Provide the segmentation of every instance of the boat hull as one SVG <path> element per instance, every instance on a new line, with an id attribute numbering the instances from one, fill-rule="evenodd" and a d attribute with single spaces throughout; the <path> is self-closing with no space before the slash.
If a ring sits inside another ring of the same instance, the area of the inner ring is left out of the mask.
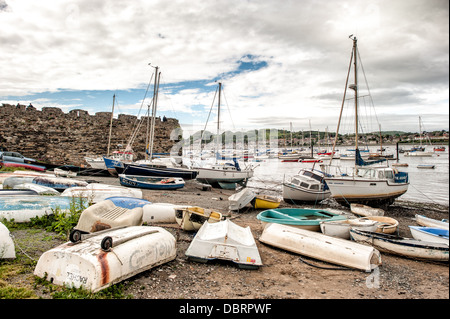
<path id="1" fill-rule="evenodd" d="M 350 229 L 354 228 L 357 229 L 369 231 L 375 231 L 377 228 L 377 222 L 368 220 L 360 219 L 347 219 L 349 220 L 333 221 L 328 221 L 320 222 L 320 229 L 322 233 L 329 236 L 341 238 L 346 239 L 350 239 Z"/>
<path id="2" fill-rule="evenodd" d="M 274 209 L 279 207 L 281 200 L 278 198 L 273 196 L 265 195 L 259 195 L 254 198 L 253 208 L 258 209 Z"/>
<path id="3" fill-rule="evenodd" d="M 170 177 L 177 177 L 181 178 L 185 180 L 195 179 L 198 173 L 196 170 L 192 170 L 188 169 L 172 167 L 152 167 L 141 165 L 123 164 L 123 169 L 117 169 L 116 165 L 116 175 L 119 174 L 134 175 L 147 176 Z"/>
<path id="4" fill-rule="evenodd" d="M 146 226 L 132 226 L 103 232 L 75 244 L 70 242 L 63 244 L 48 251 L 41 255 L 34 271 L 35 275 L 50 281 L 54 284 L 58 285 L 85 289 L 96 292 L 137 274 L 170 261 L 176 258 L 176 240 L 172 234 L 160 227 Z M 109 236 L 112 240 L 112 247 L 108 249 L 102 249 L 102 241 Z"/>
<path id="5" fill-rule="evenodd" d="M 196 235 L 185 253 L 188 258 L 195 261 L 206 262 L 209 260 L 217 259 L 231 261 L 237 264 L 240 268 L 253 269 L 259 268 L 262 264 L 261 258 L 253 236 L 249 227 L 241 227 L 228 220 L 224 220 L 216 223 L 205 222 Z"/>
<path id="6" fill-rule="evenodd" d="M 449 261 L 449 246 L 444 244 L 420 241 L 410 238 L 399 237 L 387 234 L 382 234 L 374 232 L 366 232 L 353 229 L 350 232 L 352 239 L 357 242 L 370 245 L 383 252 L 402 256 L 415 259 L 435 261 Z"/>
<path id="7" fill-rule="evenodd" d="M 142 198 L 142 191 L 139 189 L 134 189 L 121 186 L 116 186 L 107 184 L 97 183 L 93 183 L 83 187 L 71 187 L 63 191 L 61 195 L 63 196 L 76 197 L 82 197 L 88 199 L 92 203 L 99 203 L 107 198 L 116 196 L 125 197 Z"/>
<path id="8" fill-rule="evenodd" d="M 342 215 L 332 213 L 326 210 L 312 209 L 286 208 L 282 208 L 280 209 L 272 209 L 266 210 L 258 214 L 257 217 L 263 224 L 272 223 L 282 224 L 305 229 L 315 231 L 320 231 L 320 221 L 343 220 L 348 218 Z"/>
<path id="9" fill-rule="evenodd" d="M 298 202 L 319 202 L 330 197 L 332 192 L 328 191 L 314 191 L 307 189 L 305 189 L 289 183 L 283 183 L 282 188 L 283 186 L 282 193 L 283 198 L 285 201 Z"/>
<path id="10" fill-rule="evenodd" d="M 73 199 L 72 197 L 60 196 L 55 196 L 29 195 L 21 196 L 17 195 L 12 197 L 0 196 L 0 220 L 4 218 L 9 221 L 13 220 L 18 223 L 29 222 L 33 218 L 51 214 L 58 208 L 62 210 L 70 210 L 71 206 L 74 203 L 80 200 L 82 204 L 87 206 L 87 200 L 83 199 Z"/>
<path id="11" fill-rule="evenodd" d="M 449 231 L 444 229 L 438 228 L 429 227 L 409 226 L 411 234 L 414 239 L 425 241 L 441 243 L 449 245 Z"/>
<path id="12" fill-rule="evenodd" d="M 187 207 L 189 208 L 177 209 L 176 212 L 176 221 L 180 226 L 183 230 L 190 231 L 194 231 L 199 230 L 206 221 L 210 223 L 214 223 L 219 222 L 222 218 L 222 214 L 218 212 L 214 211 L 210 211 L 199 207 Z"/>
<path id="13" fill-rule="evenodd" d="M 387 204 L 393 203 L 395 199 L 407 192 L 409 184 L 407 183 L 391 183 L 385 180 L 371 180 L 359 178 L 326 178 L 326 182 L 330 189 L 333 198 L 339 203 L 343 205 L 348 205 L 352 203 L 358 203 L 376 207 Z"/>
<path id="14" fill-rule="evenodd" d="M 0 223 L 0 259 L 13 259 L 16 257 L 15 250 L 15 246 L 11 236 L 10 237 L 10 232 L 8 228 L 1 222 Z"/>
<path id="15" fill-rule="evenodd" d="M 232 210 L 239 210 L 246 206 L 248 204 L 255 198 L 256 194 L 248 188 L 245 188 L 239 192 L 232 195 L 228 198 L 229 204 L 229 209 Z"/>
<path id="16" fill-rule="evenodd" d="M 371 216 L 384 216 L 384 210 L 383 210 L 379 208 L 375 208 L 357 203 L 352 203 L 351 205 L 350 203 L 350 208 L 351 212 L 357 215 L 366 217 Z"/>
<path id="17" fill-rule="evenodd" d="M 436 219 L 429 218 L 423 215 L 416 214 L 415 217 L 417 223 L 422 226 L 431 227 L 435 227 L 449 230 L 449 222 L 436 220 Z"/>
<path id="18" fill-rule="evenodd" d="M 174 190 L 182 188 L 186 185 L 183 179 L 178 177 L 159 177 L 149 176 L 131 175 L 119 174 L 120 184 L 127 187 L 141 188 L 145 189 L 164 190 Z"/>
<path id="19" fill-rule="evenodd" d="M 275 224 L 268 224 L 265 228 L 259 240 L 263 243 L 299 254 L 325 261 L 330 263 L 363 270 L 367 272 L 370 272 L 381 264 L 381 256 L 377 249 L 340 238 L 335 238 L 318 233 L 285 225 Z"/>
<path id="20" fill-rule="evenodd" d="M 253 176 L 253 170 L 243 170 L 239 171 L 235 170 L 217 169 L 209 168 L 195 168 L 198 170 L 198 174 L 196 178 L 199 182 L 214 185 L 220 183 L 240 183 L 244 182 Z"/>

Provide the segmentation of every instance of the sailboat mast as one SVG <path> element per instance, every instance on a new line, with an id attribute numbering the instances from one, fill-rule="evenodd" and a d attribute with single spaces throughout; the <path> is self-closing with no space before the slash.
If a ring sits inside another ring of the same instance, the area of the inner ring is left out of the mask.
<path id="1" fill-rule="evenodd" d="M 220 139 L 220 115 L 221 97 L 221 91 L 222 83 L 220 82 L 217 84 L 219 85 L 218 90 L 218 107 L 217 124 L 217 152 L 223 148 L 221 146 L 219 149 Z"/>
<path id="2" fill-rule="evenodd" d="M 110 146 L 112 130 L 112 126 L 114 113 L 115 95 L 114 93 L 113 98 L 112 111 L 111 115 L 110 126 L 108 142 L 107 152 L 107 156 L 109 156 L 110 152 Z"/>
<path id="3" fill-rule="evenodd" d="M 354 60 L 354 76 L 355 82 L 353 88 L 355 92 L 355 150 L 358 149 L 358 88 L 357 67 L 357 40 L 355 36 L 353 39 L 353 48 L 354 54 L 353 52 Z"/>
<path id="4" fill-rule="evenodd" d="M 155 75 L 156 73 L 155 83 L 153 107 L 152 116 L 152 129 L 150 141 L 150 162 L 152 159 L 153 149 L 154 139 L 155 125 L 155 121 L 157 106 L 158 94 L 159 90 L 160 78 L 160 72 L 158 73 L 159 68 L 157 67 L 156 66 Z"/>

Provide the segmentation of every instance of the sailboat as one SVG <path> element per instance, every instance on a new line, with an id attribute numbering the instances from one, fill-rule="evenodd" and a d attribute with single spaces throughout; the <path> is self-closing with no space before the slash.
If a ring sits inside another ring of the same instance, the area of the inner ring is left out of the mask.
<path id="1" fill-rule="evenodd" d="M 358 203 L 375 207 L 386 207 L 394 202 L 396 198 L 404 194 L 408 189 L 409 183 L 408 178 L 408 174 L 404 172 L 399 172 L 394 168 L 388 166 L 388 160 L 384 161 L 385 166 L 376 166 L 376 160 L 369 163 L 362 159 L 358 145 L 358 108 L 359 104 L 358 70 L 357 64 L 358 60 L 357 39 L 351 36 L 353 43 L 352 53 L 346 81 L 346 88 L 342 103 L 343 108 L 346 98 L 347 85 L 353 62 L 355 83 L 350 85 L 349 88 L 354 90 L 355 98 L 355 164 L 352 171 L 344 174 L 337 171 L 333 176 L 329 175 L 325 176 L 325 181 L 330 189 L 332 197 L 339 203 L 345 205 L 352 203 Z M 335 141 L 333 147 L 333 152 L 336 144 L 342 113 L 341 108 L 341 115 L 339 119 Z M 331 161 L 327 168 L 330 174 Z M 343 169 L 343 166 L 336 169 Z"/>
<path id="2" fill-rule="evenodd" d="M 152 105 L 152 111 L 150 117 L 150 109 L 148 112 L 150 123 L 148 123 L 147 132 L 147 137 L 150 141 L 147 141 L 146 159 L 133 162 L 130 161 L 126 162 L 118 162 L 113 166 L 117 174 L 136 175 L 145 176 L 166 177 L 189 179 L 194 179 L 197 175 L 197 171 L 195 170 L 177 166 L 175 162 L 170 159 L 153 159 L 153 148 L 155 123 L 158 95 L 161 72 L 157 72 L 160 68 L 156 65 L 155 70 L 154 91 Z"/>
<path id="3" fill-rule="evenodd" d="M 423 146 L 422 145 L 422 138 L 423 140 L 422 133 L 422 121 L 420 115 L 419 117 L 419 136 L 420 144 L 419 146 L 415 146 L 409 151 L 404 154 L 404 156 L 413 157 L 432 157 L 434 154 L 434 152 L 429 152 L 425 151 L 425 147 Z M 427 135 L 428 139 L 429 141 L 429 137 Z M 431 140 L 430 143 L 431 145 Z"/>
<path id="4" fill-rule="evenodd" d="M 253 175 L 254 169 L 251 164 L 242 169 L 241 169 L 236 158 L 233 158 L 233 163 L 226 162 L 222 163 L 217 162 L 217 156 L 214 164 L 203 167 L 195 167 L 193 168 L 199 172 L 196 178 L 199 182 L 210 184 L 210 185 L 227 189 L 236 189 L 236 183 L 245 184 Z M 217 140 L 219 145 L 220 135 L 220 111 L 222 83 L 218 82 L 218 109 L 217 132 Z"/>
<path id="5" fill-rule="evenodd" d="M 108 140 L 107 155 L 105 156 L 101 156 L 96 158 L 90 157 L 85 157 L 85 161 L 93 168 L 100 169 L 107 169 L 110 173 L 114 175 L 115 171 L 113 165 L 114 161 L 132 161 L 134 155 L 130 148 L 123 151 L 113 151 L 111 155 L 110 152 L 111 136 L 112 130 L 112 126 L 114 113 L 115 97 L 115 93 L 113 96 L 113 100 L 111 116 L 109 134 Z"/>

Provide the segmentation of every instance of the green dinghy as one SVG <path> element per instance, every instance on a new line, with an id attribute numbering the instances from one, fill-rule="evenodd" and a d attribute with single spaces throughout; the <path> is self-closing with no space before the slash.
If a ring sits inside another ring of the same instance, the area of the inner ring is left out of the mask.
<path id="1" fill-rule="evenodd" d="M 275 223 L 293 226 L 314 231 L 320 231 L 320 222 L 325 221 L 331 221 L 344 220 L 348 218 L 347 216 L 330 212 L 326 210 L 318 209 L 285 208 L 280 208 L 276 209 L 270 209 L 263 211 L 257 215 L 257 219 L 264 223 Z"/>

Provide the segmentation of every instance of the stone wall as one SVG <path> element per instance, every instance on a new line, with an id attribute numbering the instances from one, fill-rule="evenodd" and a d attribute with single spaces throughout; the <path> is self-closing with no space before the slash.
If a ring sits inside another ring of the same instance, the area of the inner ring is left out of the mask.
<path id="1" fill-rule="evenodd" d="M 32 106 L 2 104 L 0 108 L 0 149 L 19 152 L 25 156 L 54 164 L 87 165 L 83 157 L 106 155 L 111 117 L 111 112 L 99 112 L 94 115 L 89 115 L 87 111 L 79 109 L 64 113 L 61 109 L 53 107 L 43 107 L 41 112 Z M 179 127 L 178 120 L 173 118 L 157 118 L 155 122 L 155 140 L 153 148 L 153 153 L 167 153 L 176 142 L 173 132 Z M 113 120 L 110 152 L 125 148 L 131 136 L 137 122 L 137 116 L 121 114 Z M 135 139 L 132 148 L 136 155 L 135 159 L 141 159 L 145 157 L 146 128 L 147 119 L 143 118 L 144 122 Z"/>

